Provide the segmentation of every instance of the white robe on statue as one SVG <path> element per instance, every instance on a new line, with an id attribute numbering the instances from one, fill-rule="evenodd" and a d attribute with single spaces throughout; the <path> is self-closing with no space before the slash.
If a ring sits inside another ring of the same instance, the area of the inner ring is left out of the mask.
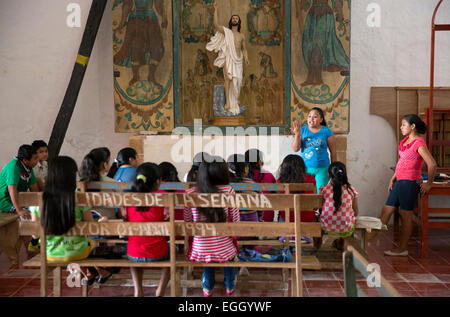
<path id="1" fill-rule="evenodd" d="M 215 67 L 223 68 L 225 64 L 227 69 L 227 74 L 226 74 L 231 82 L 229 89 L 229 95 L 225 98 L 229 98 L 228 103 L 230 108 L 227 110 L 236 115 L 240 114 L 240 109 L 238 101 L 242 84 L 243 66 L 243 57 L 239 58 L 237 57 L 236 52 L 233 32 L 228 28 L 224 27 L 225 36 L 221 32 L 217 32 L 206 45 L 206 49 L 210 51 L 218 52 L 218 56 L 214 62 Z"/>

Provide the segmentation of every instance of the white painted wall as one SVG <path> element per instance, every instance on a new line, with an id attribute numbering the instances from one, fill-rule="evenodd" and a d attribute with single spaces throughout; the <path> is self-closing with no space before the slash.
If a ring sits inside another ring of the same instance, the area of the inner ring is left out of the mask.
<path id="1" fill-rule="evenodd" d="M 351 107 L 349 143 L 347 157 L 350 182 L 361 192 L 360 208 L 363 215 L 378 215 L 386 197 L 386 188 L 391 174 L 389 167 L 394 166 L 396 157 L 395 134 L 384 119 L 369 114 L 370 86 L 427 86 L 429 82 L 429 67 L 430 27 L 432 12 L 438 0 L 352 0 Z M 18 147 L 24 143 L 30 143 L 35 139 L 48 139 L 68 84 L 92 0 L 0 0 L 0 122 L 0 166 L 6 164 L 16 153 Z M 112 22 L 111 13 L 112 1 L 109 1 L 101 25 L 72 120 L 61 153 L 72 156 L 78 163 L 90 149 L 99 146 L 108 146 L 114 154 L 121 148 L 127 146 L 129 134 L 114 134 L 112 58 Z M 436 86 L 450 86 L 450 65 L 448 58 L 450 51 L 450 33 L 442 33 L 437 36 L 437 63 L 439 70 L 436 75 Z M 67 5 L 73 2 L 80 4 L 82 17 L 81 22 L 82 28 L 70 28 L 66 26 Z M 382 15 L 380 28 L 369 28 L 366 23 L 367 15 L 366 8 L 369 3 L 379 3 Z M 155 144 L 162 144 L 150 155 L 157 162 L 162 161 L 170 150 L 169 136 L 149 137 Z M 276 164 L 269 164 L 292 152 L 289 137 L 279 139 L 280 151 L 268 160 L 267 169 L 275 173 L 277 169 Z M 445 0 L 438 17 L 438 23 L 450 23 L 450 2 Z M 179 164 L 181 176 L 190 164 Z"/>
<path id="2" fill-rule="evenodd" d="M 0 166 L 4 166 L 17 152 L 18 147 L 22 144 L 31 142 L 36 139 L 48 140 L 71 76 L 91 4 L 91 0 L 0 0 L 0 124 L 1 128 L 0 145 Z M 91 148 L 107 145 L 115 155 L 124 146 L 128 145 L 128 135 L 114 133 L 112 33 L 111 1 L 109 0 L 98 34 L 72 119 L 67 132 L 65 141 L 60 153 L 71 156 L 79 163 Z M 81 8 L 81 28 L 68 28 L 65 20 L 69 14 L 66 10 L 68 3 L 78 3 Z"/>

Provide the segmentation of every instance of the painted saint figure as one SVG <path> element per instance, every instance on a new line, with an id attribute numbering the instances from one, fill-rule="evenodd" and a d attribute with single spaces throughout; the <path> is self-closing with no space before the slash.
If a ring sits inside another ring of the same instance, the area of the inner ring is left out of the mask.
<path id="1" fill-rule="evenodd" d="M 319 85 L 323 84 L 322 71 L 333 72 L 339 72 L 348 71 L 350 62 L 341 42 L 336 34 L 335 23 L 343 21 L 343 0 L 332 0 L 332 9 L 329 5 L 328 0 L 299 0 L 301 9 L 305 11 L 309 10 L 305 23 L 302 40 L 303 57 L 308 70 L 308 75 L 306 81 L 301 85 Z M 336 11 L 336 21 L 334 16 L 334 11 Z"/>
<path id="2" fill-rule="evenodd" d="M 249 65 L 248 55 L 245 43 L 245 39 L 244 35 L 240 33 L 241 25 L 241 18 L 237 15 L 233 15 L 229 22 L 229 28 L 219 25 L 217 15 L 217 3 L 214 3 L 214 25 L 216 33 L 206 47 L 206 50 L 218 52 L 218 56 L 214 62 L 215 66 L 223 69 L 225 83 L 224 84 L 226 99 L 225 109 L 236 115 L 240 114 L 239 97 L 242 84 L 243 72 L 243 62 Z"/>
<path id="3" fill-rule="evenodd" d="M 127 27 L 123 43 L 119 51 L 114 57 L 114 63 L 118 65 L 129 67 L 132 69 L 133 76 L 129 83 L 130 87 L 139 80 L 139 70 L 142 65 L 148 65 L 148 81 L 160 88 L 163 87 L 155 80 L 155 72 L 165 53 L 162 34 L 157 15 L 154 9 L 163 17 L 162 28 L 167 28 L 168 23 L 164 5 L 164 0 L 117 0 L 116 5 L 123 1 L 122 17 L 119 28 Z"/>

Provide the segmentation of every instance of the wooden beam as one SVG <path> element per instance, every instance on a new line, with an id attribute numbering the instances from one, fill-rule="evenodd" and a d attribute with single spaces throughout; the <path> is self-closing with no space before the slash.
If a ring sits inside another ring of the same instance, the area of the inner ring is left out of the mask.
<path id="1" fill-rule="evenodd" d="M 53 127 L 48 146 L 49 154 L 49 161 L 58 156 L 63 143 L 76 103 L 91 54 L 104 11 L 106 6 L 107 0 L 93 0 L 81 43 L 68 87 L 60 109 Z"/>

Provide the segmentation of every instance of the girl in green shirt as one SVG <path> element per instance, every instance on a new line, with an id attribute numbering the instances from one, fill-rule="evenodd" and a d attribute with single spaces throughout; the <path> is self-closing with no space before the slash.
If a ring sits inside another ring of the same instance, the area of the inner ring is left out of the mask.
<path id="1" fill-rule="evenodd" d="M 46 235 L 46 252 L 48 261 L 68 262 L 73 261 L 82 260 L 88 257 L 93 249 L 93 244 L 91 240 L 84 236 L 64 236 L 77 222 L 84 221 L 94 221 L 90 211 L 92 207 L 85 207 L 75 206 L 76 178 L 78 168 L 75 161 L 71 158 L 66 156 L 59 156 L 52 161 L 48 172 L 48 176 L 43 195 L 43 208 L 40 219 Z M 94 276 L 87 281 L 90 286 L 99 275 L 97 270 L 89 269 L 88 276 Z M 32 207 L 33 220 L 37 220 L 40 212 L 38 207 Z M 98 221 L 106 221 L 108 218 L 103 218 Z"/>

